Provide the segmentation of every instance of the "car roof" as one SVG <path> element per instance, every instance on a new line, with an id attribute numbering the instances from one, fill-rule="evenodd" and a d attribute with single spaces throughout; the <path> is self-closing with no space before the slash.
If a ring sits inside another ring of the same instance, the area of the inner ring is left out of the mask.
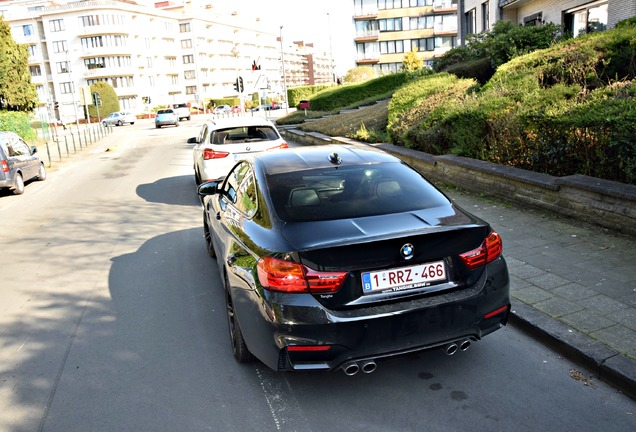
<path id="1" fill-rule="evenodd" d="M 380 150 L 364 145 L 322 145 L 320 146 L 294 147 L 281 151 L 264 153 L 256 156 L 255 163 L 263 167 L 264 172 L 269 175 L 293 171 L 300 171 L 319 168 L 382 163 L 401 163 L 400 159 Z"/>
<path id="2" fill-rule="evenodd" d="M 0 142 L 11 142 L 15 141 L 20 138 L 16 133 L 9 131 L 0 131 Z"/>
<path id="3" fill-rule="evenodd" d="M 211 129 L 220 129 L 236 127 L 263 126 L 267 126 L 274 127 L 274 125 L 271 121 L 266 119 L 262 117 L 233 117 L 229 118 L 225 118 L 206 121 Z"/>

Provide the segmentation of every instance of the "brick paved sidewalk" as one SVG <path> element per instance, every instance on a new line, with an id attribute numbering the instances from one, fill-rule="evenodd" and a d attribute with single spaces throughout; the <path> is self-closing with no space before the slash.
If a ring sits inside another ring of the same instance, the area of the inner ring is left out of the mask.
<path id="1" fill-rule="evenodd" d="M 587 363 L 599 376 L 634 397 L 636 393 L 636 239 L 544 212 L 458 190 L 446 189 L 447 193 L 463 208 L 489 222 L 502 237 L 504 245 L 504 255 L 509 265 L 513 314 L 511 321 L 544 335 L 560 347 Z"/>

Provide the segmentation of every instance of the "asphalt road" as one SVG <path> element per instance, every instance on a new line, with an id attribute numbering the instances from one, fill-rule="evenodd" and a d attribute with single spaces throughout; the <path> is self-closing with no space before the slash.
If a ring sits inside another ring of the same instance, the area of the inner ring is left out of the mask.
<path id="1" fill-rule="evenodd" d="M 61 169 L 50 172 L 47 181 L 30 183 L 23 196 L 0 195 L 0 431 L 366 431 L 636 431 L 636 403 L 510 325 L 450 358 L 438 349 L 380 363 L 376 373 L 349 377 L 341 373 L 275 373 L 261 364 L 239 365 L 233 359 L 227 333 L 221 279 L 205 248 L 201 225 L 201 211 L 194 187 L 190 148 L 184 141 L 196 133 L 196 121 L 182 122 L 180 127 L 155 130 L 149 122 L 116 128 L 111 136 L 87 150 Z"/>

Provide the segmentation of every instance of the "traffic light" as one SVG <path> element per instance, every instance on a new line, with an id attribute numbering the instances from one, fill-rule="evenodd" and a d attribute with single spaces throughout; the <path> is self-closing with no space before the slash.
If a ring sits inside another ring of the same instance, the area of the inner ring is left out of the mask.
<path id="1" fill-rule="evenodd" d="M 238 91 L 239 93 L 243 93 L 244 89 L 243 77 L 239 77 L 238 80 Z"/>
<path id="2" fill-rule="evenodd" d="M 93 99 L 93 103 L 95 106 L 99 106 L 102 105 L 102 101 L 100 100 L 100 96 L 99 92 L 93 92 L 92 95 Z"/>
<path id="3" fill-rule="evenodd" d="M 254 60 L 251 67 L 252 71 L 261 70 L 261 66 L 259 64 L 258 66 L 255 60 Z"/>
<path id="4" fill-rule="evenodd" d="M 236 92 L 239 92 L 239 78 L 237 78 L 234 83 L 233 87 Z"/>
<path id="5" fill-rule="evenodd" d="M 151 99 L 150 96 L 144 96 L 143 95 L 142 100 L 144 104 L 149 104 L 151 103 Z"/>

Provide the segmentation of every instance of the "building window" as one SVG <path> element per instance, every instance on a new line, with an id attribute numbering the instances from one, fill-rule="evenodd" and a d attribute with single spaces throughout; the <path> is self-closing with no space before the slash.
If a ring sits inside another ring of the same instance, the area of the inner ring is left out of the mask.
<path id="1" fill-rule="evenodd" d="M 61 94 L 68 94 L 73 93 L 74 90 L 73 83 L 69 82 L 63 82 L 61 83 L 60 84 L 60 90 Z"/>
<path id="2" fill-rule="evenodd" d="M 36 66 L 29 66 L 30 75 L 33 77 L 40 76 L 41 76 L 41 67 L 38 65 L 34 65 Z"/>
<path id="3" fill-rule="evenodd" d="M 181 40 L 181 48 L 185 49 L 190 48 L 192 48 L 192 40 L 190 39 L 184 39 L 186 40 Z"/>
<path id="4" fill-rule="evenodd" d="M 486 31 L 490 29 L 489 5 L 489 1 L 485 1 L 487 2 L 482 3 L 481 7 L 482 9 L 482 31 Z"/>
<path id="5" fill-rule="evenodd" d="M 149 85 L 152 87 L 156 86 L 155 85 L 155 77 L 153 76 L 149 76 L 148 79 Z"/>
<path id="6" fill-rule="evenodd" d="M 33 35 L 33 26 L 30 24 L 26 25 L 23 25 L 22 27 L 24 36 L 29 36 Z"/>
<path id="7" fill-rule="evenodd" d="M 398 40 L 396 41 L 392 41 L 380 42 L 380 54 L 385 54 L 404 53 L 404 40 Z"/>
<path id="8" fill-rule="evenodd" d="M 180 33 L 184 33 L 192 31 L 191 30 L 190 23 L 181 23 L 179 26 Z"/>
<path id="9" fill-rule="evenodd" d="M 53 44 L 53 49 L 54 53 L 62 53 L 67 51 L 67 42 L 65 41 L 54 41 Z"/>
<path id="10" fill-rule="evenodd" d="M 434 28 L 435 20 L 434 15 L 428 15 L 430 16 L 411 17 L 409 22 L 410 30 L 427 29 Z"/>
<path id="11" fill-rule="evenodd" d="M 196 86 L 186 86 L 186 94 L 191 95 L 197 94 L 196 93 Z"/>
<path id="12" fill-rule="evenodd" d="M 91 70 L 93 69 L 104 68 L 105 66 L 105 58 L 103 57 L 99 57 L 97 58 L 90 58 L 84 59 L 84 63 L 87 69 Z"/>
<path id="13" fill-rule="evenodd" d="M 564 18 L 565 30 L 574 37 L 584 34 L 601 31 L 607 29 L 608 19 L 608 3 L 603 3 L 601 4 L 595 4 L 592 6 L 566 11 Z"/>
<path id="14" fill-rule="evenodd" d="M 184 55 L 183 58 L 183 64 L 189 64 L 194 63 L 194 56 L 192 55 Z"/>
<path id="15" fill-rule="evenodd" d="M 472 9 L 464 14 L 464 22 L 465 34 L 475 34 L 476 32 L 477 27 L 476 18 L 476 13 L 475 9 Z"/>
<path id="16" fill-rule="evenodd" d="M 147 57 L 147 66 L 148 68 L 152 68 L 153 66 L 153 61 L 152 57 Z"/>
<path id="17" fill-rule="evenodd" d="M 195 79 L 196 77 L 195 71 L 193 70 L 188 70 L 184 72 L 184 76 L 186 80 L 188 80 Z"/>
<path id="18" fill-rule="evenodd" d="M 174 85 L 178 85 L 179 83 L 178 75 L 170 75 L 170 83 Z"/>
<path id="19" fill-rule="evenodd" d="M 167 57 L 166 59 L 168 63 L 169 66 L 174 67 L 176 66 L 176 57 Z"/>
<path id="20" fill-rule="evenodd" d="M 409 2 L 409 6 L 411 7 L 426 6 L 432 6 L 433 4 L 433 0 L 410 0 Z"/>
<path id="21" fill-rule="evenodd" d="M 538 26 L 542 24 L 542 12 L 539 12 L 524 18 L 523 21 L 524 21 L 524 25 L 529 26 Z"/>
<path id="22" fill-rule="evenodd" d="M 65 30 L 64 21 L 63 19 L 55 19 L 57 20 L 53 20 L 49 21 L 50 29 L 51 32 L 56 32 L 63 31 Z"/>
<path id="23" fill-rule="evenodd" d="M 35 45 L 29 45 L 27 48 L 30 56 L 33 57 L 37 55 L 38 53 L 37 46 Z"/>
<path id="24" fill-rule="evenodd" d="M 379 29 L 381 32 L 392 31 L 401 31 L 402 29 L 402 18 L 393 18 L 391 19 L 383 19 L 379 20 Z"/>
<path id="25" fill-rule="evenodd" d="M 57 62 L 56 65 L 56 69 L 57 73 L 68 73 L 69 71 L 69 66 L 67 61 L 62 61 L 64 62 Z"/>

